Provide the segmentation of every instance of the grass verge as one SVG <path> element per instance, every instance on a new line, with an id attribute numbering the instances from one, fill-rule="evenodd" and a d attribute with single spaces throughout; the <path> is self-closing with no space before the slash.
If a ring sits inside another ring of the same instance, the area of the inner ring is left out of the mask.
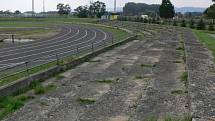
<path id="1" fill-rule="evenodd" d="M 0 119 L 2 119 L 9 114 L 16 111 L 17 110 L 24 106 L 25 103 L 34 98 L 34 96 L 26 94 L 28 92 L 32 90 L 33 90 L 35 94 L 43 94 L 48 92 L 54 89 L 55 89 L 55 85 L 49 84 L 51 85 L 44 86 L 42 85 L 42 81 L 34 81 L 30 83 L 30 85 L 18 90 L 18 91 L 9 96 L 1 97 L 0 98 Z"/>
<path id="2" fill-rule="evenodd" d="M 215 38 L 213 38 L 213 37 L 209 35 L 210 34 L 206 32 L 208 31 L 196 30 L 192 30 L 196 35 L 200 41 L 201 42 L 212 52 L 213 57 L 215 57 Z M 215 58 L 214 61 L 215 63 Z"/>

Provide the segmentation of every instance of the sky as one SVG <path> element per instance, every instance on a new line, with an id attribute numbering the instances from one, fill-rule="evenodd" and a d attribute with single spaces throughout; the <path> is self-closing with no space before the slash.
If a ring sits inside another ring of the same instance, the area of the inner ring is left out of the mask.
<path id="1" fill-rule="evenodd" d="M 33 0 L 1 0 L 0 5 L 0 10 L 11 10 L 9 11 L 21 10 L 22 12 L 27 11 L 31 11 L 31 1 Z M 74 9 L 81 5 L 85 5 L 89 4 L 90 0 L 45 0 L 46 6 L 46 11 L 52 11 L 56 10 L 56 6 L 58 3 L 62 3 L 69 4 L 73 10 Z M 212 4 L 211 0 L 171 0 L 175 7 L 207 7 L 211 5 Z M 123 7 L 125 3 L 130 2 L 138 2 L 150 4 L 160 4 L 162 0 L 117 0 L 117 7 Z M 41 12 L 43 9 L 43 0 L 35 0 L 35 11 L 37 12 Z M 115 0 L 99 0 L 106 3 L 108 9 L 109 8 L 113 8 L 113 2 Z M 15 1 L 17 2 L 14 2 Z"/>

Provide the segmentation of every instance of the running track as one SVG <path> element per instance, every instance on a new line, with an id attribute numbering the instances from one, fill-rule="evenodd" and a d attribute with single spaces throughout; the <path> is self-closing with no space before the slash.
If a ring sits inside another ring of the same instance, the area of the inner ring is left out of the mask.
<path id="1" fill-rule="evenodd" d="M 98 29 L 93 27 L 74 25 L 60 25 L 61 29 L 62 31 L 57 35 L 52 37 L 45 40 L 40 40 L 21 44 L 7 45 L 0 48 L 0 71 L 9 68 L 22 64 L 28 61 L 30 61 L 30 66 L 34 66 L 56 59 L 56 54 L 58 54 L 58 58 L 62 58 L 69 55 L 73 55 L 78 52 L 86 53 L 92 50 L 92 43 L 94 43 L 94 48 L 98 48 L 104 46 L 105 42 L 106 44 L 110 42 L 111 42 L 112 36 L 113 35 L 109 33 L 100 29 Z"/>

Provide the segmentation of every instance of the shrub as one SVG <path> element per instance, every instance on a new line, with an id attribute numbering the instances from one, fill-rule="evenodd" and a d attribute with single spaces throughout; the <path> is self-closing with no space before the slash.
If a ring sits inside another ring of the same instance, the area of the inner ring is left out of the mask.
<path id="1" fill-rule="evenodd" d="M 186 27 L 186 21 L 184 20 L 182 20 L 181 25 L 181 27 Z"/>
<path id="2" fill-rule="evenodd" d="M 177 21 L 175 19 L 173 22 L 173 26 L 178 26 Z"/>
<path id="3" fill-rule="evenodd" d="M 199 30 L 205 30 L 205 24 L 203 20 L 204 19 L 200 19 L 198 23 L 196 28 Z"/>
<path id="4" fill-rule="evenodd" d="M 209 26 L 208 30 L 210 31 L 214 31 L 214 27 L 212 23 L 210 23 Z"/>
<path id="5" fill-rule="evenodd" d="M 189 27 L 193 29 L 194 27 L 195 29 L 195 22 L 192 18 L 190 21 L 190 26 Z"/>

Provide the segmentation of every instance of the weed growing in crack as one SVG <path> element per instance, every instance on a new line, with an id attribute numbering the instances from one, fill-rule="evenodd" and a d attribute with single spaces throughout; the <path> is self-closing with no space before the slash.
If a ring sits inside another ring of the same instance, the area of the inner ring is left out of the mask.
<path id="1" fill-rule="evenodd" d="M 101 83 L 105 83 L 110 84 L 108 83 L 113 83 L 113 80 L 109 80 L 103 79 L 105 80 L 96 80 L 95 82 Z"/>
<path id="2" fill-rule="evenodd" d="M 141 64 L 141 67 L 150 67 L 148 68 L 156 67 L 156 64 Z"/>
<path id="3" fill-rule="evenodd" d="M 90 105 L 95 103 L 96 102 L 95 99 L 89 98 L 79 98 L 77 101 L 82 105 Z"/>
<path id="4" fill-rule="evenodd" d="M 66 77 L 62 75 L 58 75 L 57 77 L 56 75 L 56 80 L 61 80 L 65 78 Z"/>

